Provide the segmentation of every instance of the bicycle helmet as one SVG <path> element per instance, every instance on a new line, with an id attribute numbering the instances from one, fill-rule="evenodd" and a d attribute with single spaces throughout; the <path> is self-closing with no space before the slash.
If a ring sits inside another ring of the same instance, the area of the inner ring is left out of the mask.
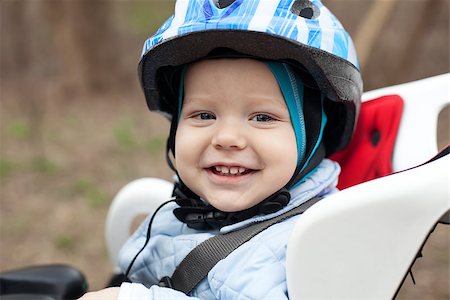
<path id="1" fill-rule="evenodd" d="M 180 86 L 184 66 L 201 59 L 223 57 L 243 57 L 280 62 L 291 66 L 301 78 L 308 95 L 304 100 L 309 102 L 305 107 L 316 112 L 315 119 L 323 119 L 326 115 L 326 124 L 322 129 L 320 124 L 306 120 L 306 125 L 312 124 L 314 135 L 313 141 L 320 141 L 319 147 L 309 145 L 309 152 L 315 152 L 315 161 L 310 163 L 309 168 L 299 167 L 287 186 L 253 208 L 240 212 L 225 215 L 211 207 L 204 207 L 195 195 L 181 182 L 175 194 L 183 200 L 177 201 L 181 208 L 174 212 L 179 219 L 189 223 L 187 219 L 197 220 L 206 218 L 207 227 L 216 228 L 248 218 L 256 214 L 273 212 L 282 208 L 289 200 L 288 190 L 317 165 L 322 158 L 330 155 L 346 146 L 351 138 L 360 106 L 360 99 L 362 92 L 362 81 L 352 40 L 334 15 L 318 0 L 176 0 L 175 12 L 144 45 L 138 72 L 149 110 L 161 112 L 173 121 L 167 147 L 173 154 L 179 106 Z M 193 228 L 205 229 L 204 224 L 191 224 Z"/>
<path id="2" fill-rule="evenodd" d="M 175 12 L 144 45 L 139 66 L 139 78 L 150 110 L 163 112 L 170 120 L 178 96 L 171 91 L 172 82 L 167 77 L 173 67 L 183 65 L 211 55 L 218 49 L 230 49 L 244 56 L 286 62 L 309 75 L 326 98 L 326 110 L 328 117 L 328 123 L 324 135 L 325 149 L 328 156 L 347 145 L 351 137 L 359 109 L 362 90 L 362 81 L 352 40 L 336 17 L 318 0 L 177 0 L 175 7 Z"/>

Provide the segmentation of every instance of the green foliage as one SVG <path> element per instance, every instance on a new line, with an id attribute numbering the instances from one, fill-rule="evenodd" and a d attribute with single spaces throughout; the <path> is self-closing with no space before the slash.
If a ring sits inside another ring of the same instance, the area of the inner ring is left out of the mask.
<path id="1" fill-rule="evenodd" d="M 0 159 L 0 177 L 5 177 L 10 175 L 18 171 L 24 172 L 24 171 L 28 172 L 30 171 L 39 173 L 45 175 L 52 175 L 56 173 L 60 168 L 56 163 L 48 159 L 44 156 L 36 156 L 32 158 L 29 164 L 25 164 L 24 162 L 20 163 L 9 159 Z"/>
<path id="2" fill-rule="evenodd" d="M 75 236 L 64 234 L 59 234 L 59 235 L 55 237 L 54 241 L 53 241 L 56 248 L 60 250 L 65 250 L 65 251 L 69 250 L 73 250 L 78 242 L 78 238 L 75 237 Z"/>
<path id="3" fill-rule="evenodd" d="M 9 175 L 18 169 L 19 165 L 14 161 L 7 159 L 0 159 L 0 177 L 4 177 Z"/>
<path id="4" fill-rule="evenodd" d="M 161 137 L 155 137 L 151 139 L 146 143 L 145 147 L 149 154 L 152 155 L 156 155 L 160 153 L 165 150 L 166 143 L 166 139 L 165 138 L 160 136 Z"/>
<path id="5" fill-rule="evenodd" d="M 32 131 L 30 124 L 22 120 L 12 120 L 7 126 L 7 134 L 12 137 L 19 140 L 25 140 L 30 138 L 31 137 Z"/>
<path id="6" fill-rule="evenodd" d="M 96 186 L 93 182 L 88 179 L 83 178 L 77 180 L 74 185 L 74 189 L 76 193 L 80 194 L 86 200 L 88 205 L 93 208 L 99 207 L 107 203 L 107 195 Z"/>
<path id="7" fill-rule="evenodd" d="M 175 2 L 174 0 L 156 0 L 152 1 L 136 1 L 131 4 L 128 17 L 130 22 L 131 27 L 138 33 L 145 34 L 149 36 L 155 33 L 158 28 L 173 14 Z"/>
<path id="8" fill-rule="evenodd" d="M 32 170 L 39 173 L 49 175 L 53 174 L 60 169 L 58 165 L 44 156 L 36 156 L 32 161 Z"/>
<path id="9" fill-rule="evenodd" d="M 131 126 L 129 122 L 122 122 L 121 124 L 117 125 L 114 129 L 114 135 L 116 140 L 120 147 L 124 150 L 129 150 L 135 147 L 137 143 L 136 142 L 134 135 L 133 135 Z"/>

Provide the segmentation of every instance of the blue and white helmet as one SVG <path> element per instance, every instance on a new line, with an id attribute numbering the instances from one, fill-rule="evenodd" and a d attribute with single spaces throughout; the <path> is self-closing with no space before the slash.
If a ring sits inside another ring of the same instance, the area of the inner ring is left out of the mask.
<path id="1" fill-rule="evenodd" d="M 170 118 L 177 100 L 176 92 L 171 91 L 173 68 L 210 56 L 220 55 L 224 48 L 245 57 L 286 62 L 309 76 L 325 98 L 325 105 L 328 121 L 324 134 L 324 142 L 327 155 L 331 154 L 345 146 L 351 138 L 359 109 L 362 90 L 362 81 L 352 40 L 335 16 L 318 0 L 177 0 L 174 15 L 169 18 L 154 35 L 145 42 L 139 67 L 139 75 L 149 109 L 162 112 Z"/>

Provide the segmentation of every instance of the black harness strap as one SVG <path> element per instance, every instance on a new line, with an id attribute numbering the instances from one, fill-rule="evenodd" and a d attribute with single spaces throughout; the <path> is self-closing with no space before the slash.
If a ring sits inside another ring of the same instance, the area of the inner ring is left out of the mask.
<path id="1" fill-rule="evenodd" d="M 297 207 L 279 216 L 260 222 L 254 224 L 239 230 L 215 236 L 201 243 L 190 252 L 178 266 L 171 277 L 163 277 L 160 282 L 160 286 L 167 287 L 183 292 L 187 294 L 201 281 L 218 262 L 226 257 L 241 245 L 246 242 L 259 233 L 273 225 L 281 222 L 293 216 L 301 214 L 321 199 L 321 197 L 317 197 L 309 200 Z"/>

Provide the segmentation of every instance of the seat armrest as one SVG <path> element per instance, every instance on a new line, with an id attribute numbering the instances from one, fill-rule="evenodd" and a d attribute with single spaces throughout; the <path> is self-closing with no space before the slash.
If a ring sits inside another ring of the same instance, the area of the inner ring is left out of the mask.
<path id="1" fill-rule="evenodd" d="M 129 183 L 121 189 L 112 202 L 107 215 L 105 230 L 106 243 L 110 259 L 118 272 L 117 261 L 118 254 L 122 246 L 131 234 L 132 224 L 136 217 L 143 214 L 148 214 L 154 211 L 164 202 L 170 199 L 173 189 L 173 184 L 165 180 L 156 178 L 140 178 Z"/>
<path id="2" fill-rule="evenodd" d="M 449 179 L 450 157 L 447 155 L 422 166 L 354 186 L 325 198 L 304 213 L 296 224 L 287 248 L 287 280 L 290 299 L 392 299 L 396 293 L 427 237 L 438 221 L 450 208 Z"/>

